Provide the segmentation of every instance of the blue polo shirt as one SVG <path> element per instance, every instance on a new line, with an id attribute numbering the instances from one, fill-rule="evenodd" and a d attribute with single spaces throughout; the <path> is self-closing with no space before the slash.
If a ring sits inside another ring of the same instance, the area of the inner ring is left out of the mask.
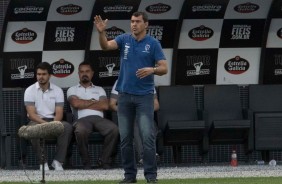
<path id="1" fill-rule="evenodd" d="M 154 76 L 153 74 L 142 79 L 137 78 L 136 74 L 137 70 L 146 67 L 154 67 L 156 63 L 160 60 L 166 60 L 161 46 L 159 41 L 152 37 L 147 34 L 142 40 L 138 41 L 130 34 L 123 34 L 116 37 L 115 40 L 120 50 L 120 72 L 117 84 L 116 89 L 119 93 L 126 93 L 130 94 L 139 95 L 154 94 Z"/>

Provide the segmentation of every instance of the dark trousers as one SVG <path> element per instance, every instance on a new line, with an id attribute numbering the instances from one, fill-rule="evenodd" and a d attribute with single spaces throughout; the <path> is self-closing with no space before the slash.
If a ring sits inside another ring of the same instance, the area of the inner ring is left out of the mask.
<path id="1" fill-rule="evenodd" d="M 104 143 L 102 152 L 101 157 L 102 162 L 105 163 L 109 164 L 111 161 L 111 157 L 115 155 L 117 147 L 116 148 L 119 138 L 119 133 L 118 128 L 116 124 L 109 120 L 96 115 L 92 115 L 90 116 L 84 117 L 77 120 L 74 125 L 75 129 L 74 131 L 76 139 L 80 154 L 82 158 L 82 161 L 84 165 L 90 165 L 90 160 L 88 152 L 88 138 L 90 134 L 94 131 L 98 131 L 103 137 L 104 135 Z"/>
<path id="2" fill-rule="evenodd" d="M 60 121 L 63 123 L 64 127 L 64 131 L 61 135 L 57 137 L 57 142 L 56 153 L 54 159 L 62 163 L 65 161 L 67 150 L 72 137 L 73 129 L 71 124 L 67 122 L 63 121 Z M 38 160 L 41 161 L 41 153 L 40 140 L 38 139 L 32 139 L 31 142 L 32 146 L 34 150 Z M 38 123 L 31 121 L 27 124 L 33 126 L 34 125 L 38 124 Z M 46 157 L 47 159 L 47 156 L 45 153 Z M 46 153 L 46 151 L 44 152 Z"/>

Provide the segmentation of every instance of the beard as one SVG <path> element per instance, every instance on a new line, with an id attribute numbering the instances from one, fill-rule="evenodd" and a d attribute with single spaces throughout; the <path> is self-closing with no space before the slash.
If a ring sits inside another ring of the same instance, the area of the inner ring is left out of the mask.
<path id="1" fill-rule="evenodd" d="M 85 84 L 90 82 L 90 78 L 89 80 L 88 76 L 82 76 L 81 81 L 81 83 Z"/>

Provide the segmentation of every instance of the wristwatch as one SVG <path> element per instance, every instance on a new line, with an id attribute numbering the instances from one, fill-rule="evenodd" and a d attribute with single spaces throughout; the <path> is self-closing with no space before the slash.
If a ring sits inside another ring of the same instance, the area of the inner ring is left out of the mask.
<path id="1" fill-rule="evenodd" d="M 157 67 L 153 67 L 153 73 L 155 74 L 157 70 Z"/>

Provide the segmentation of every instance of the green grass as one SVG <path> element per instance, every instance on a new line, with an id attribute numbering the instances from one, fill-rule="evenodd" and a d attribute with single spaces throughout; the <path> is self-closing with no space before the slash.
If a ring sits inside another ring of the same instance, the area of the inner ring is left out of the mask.
<path id="1" fill-rule="evenodd" d="M 169 180 L 167 179 L 163 179 L 159 180 L 158 184 L 281 184 L 282 182 L 282 177 L 256 177 L 252 178 L 215 178 L 195 179 L 173 179 Z M 102 181 L 98 180 L 100 181 L 67 181 L 63 182 L 55 181 L 46 181 L 47 184 L 115 184 L 119 182 L 117 181 Z M 3 182 L 0 184 L 28 184 L 28 182 Z M 138 182 L 139 184 L 146 183 L 145 180 L 139 180 Z M 36 181 L 38 182 L 33 182 L 36 183 L 40 183 L 40 181 Z"/>

